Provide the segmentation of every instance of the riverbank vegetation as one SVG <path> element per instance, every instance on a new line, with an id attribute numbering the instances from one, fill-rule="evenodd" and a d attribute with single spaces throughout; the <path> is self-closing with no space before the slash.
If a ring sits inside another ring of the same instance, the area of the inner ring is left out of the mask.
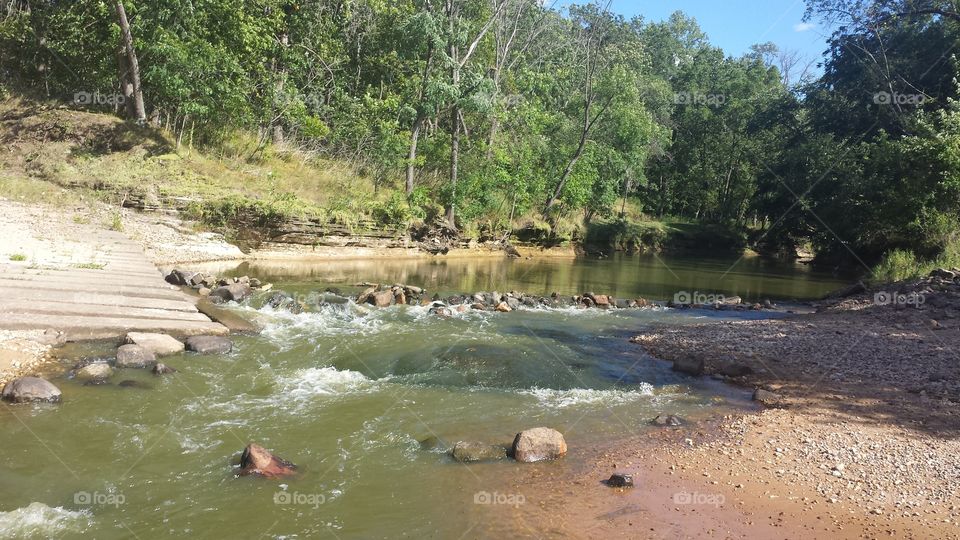
<path id="1" fill-rule="evenodd" d="M 951 257 L 960 206 L 960 119 L 955 56 L 960 20 L 950 2 L 808 0 L 808 18 L 834 30 L 819 74 L 795 54 L 767 42 L 736 58 L 713 46 L 694 20 L 679 12 L 663 22 L 623 18 L 597 2 L 556 10 L 534 0 L 361 1 L 319 0 L 213 1 L 197 5 L 155 0 L 80 1 L 11 1 L 0 12 L 0 90 L 22 104 L 4 112 L 4 142 L 24 144 L 25 133 L 35 138 L 36 154 L 8 156 L 31 176 L 64 185 L 119 186 L 148 198 L 197 198 L 188 208 L 207 223 L 221 225 L 239 212 L 353 223 L 368 220 L 393 226 L 444 221 L 466 235 L 491 238 L 530 236 L 549 242 L 582 241 L 604 250 L 660 247 L 696 230 L 696 243 L 791 255 L 809 244 L 823 261 L 866 268 L 892 277 Z M 101 136 L 69 140 L 68 132 L 88 133 L 90 124 L 102 128 Z"/>

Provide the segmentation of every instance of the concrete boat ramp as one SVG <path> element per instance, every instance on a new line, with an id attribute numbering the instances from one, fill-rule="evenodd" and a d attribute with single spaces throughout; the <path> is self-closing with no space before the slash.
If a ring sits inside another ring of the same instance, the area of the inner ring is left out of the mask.
<path id="1" fill-rule="evenodd" d="M 98 229 L 88 225 L 75 224 L 66 231 L 59 227 L 60 237 L 46 236 L 37 230 L 36 224 L 11 222 L 8 217 L 0 226 L 0 232 L 6 236 L 0 246 L 0 329 L 11 330 L 51 329 L 62 333 L 67 341 L 120 338 L 130 331 L 165 333 L 180 337 L 196 335 L 224 335 L 230 333 L 226 327 L 211 320 L 196 308 L 196 299 L 164 281 L 162 274 L 148 259 L 139 245 L 120 232 Z"/>

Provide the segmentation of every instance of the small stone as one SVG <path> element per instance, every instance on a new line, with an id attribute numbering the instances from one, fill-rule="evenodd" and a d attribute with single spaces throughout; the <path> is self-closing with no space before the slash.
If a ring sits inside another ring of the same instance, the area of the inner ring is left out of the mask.
<path id="1" fill-rule="evenodd" d="M 151 371 L 155 375 L 162 375 L 174 373 L 178 370 L 167 365 L 162 363 L 157 363 Z"/>
<path id="2" fill-rule="evenodd" d="M 451 451 L 452 457 L 456 460 L 463 463 L 485 461 L 494 461 L 507 458 L 506 448 L 501 446 L 475 442 L 467 442 L 461 441 L 456 443 Z"/>
<path id="3" fill-rule="evenodd" d="M 621 488 L 628 487 L 634 487 L 634 482 L 631 474 L 616 472 L 610 476 L 610 477 L 606 482 L 608 486 Z"/>

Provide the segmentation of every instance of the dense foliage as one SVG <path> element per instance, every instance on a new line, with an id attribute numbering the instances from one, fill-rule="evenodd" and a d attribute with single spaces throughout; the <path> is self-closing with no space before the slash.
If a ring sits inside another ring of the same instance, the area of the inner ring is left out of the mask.
<path id="1" fill-rule="evenodd" d="M 454 224 L 504 232 L 525 215 L 557 227 L 560 218 L 621 223 L 624 198 L 650 218 L 703 222 L 748 235 L 757 247 L 785 252 L 809 242 L 824 256 L 866 266 L 894 248 L 934 259 L 954 240 L 960 203 L 960 132 L 955 57 L 960 21 L 952 2 L 933 0 L 808 0 L 808 15 L 835 28 L 819 79 L 808 76 L 793 54 L 759 43 L 749 54 L 733 58 L 711 45 L 695 21 L 679 12 L 663 22 L 624 18 L 597 4 L 574 5 L 559 11 L 532 0 L 123 0 L 138 54 L 144 99 L 150 122 L 210 145 L 236 129 L 259 133 L 262 144 L 353 162 L 381 188 L 407 194 L 391 200 L 389 220 L 444 217 Z M 12 0 L 0 12 L 0 71 L 8 87 L 31 88 L 66 101 L 79 92 L 118 95 L 123 65 L 115 0 Z M 122 106 L 103 99 L 99 106 L 121 112 Z"/>

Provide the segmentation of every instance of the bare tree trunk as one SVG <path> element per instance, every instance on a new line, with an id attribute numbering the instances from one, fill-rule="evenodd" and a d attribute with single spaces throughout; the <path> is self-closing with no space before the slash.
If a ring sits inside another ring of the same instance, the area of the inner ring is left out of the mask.
<path id="1" fill-rule="evenodd" d="M 414 123 L 411 134 L 411 142 L 407 160 L 406 175 L 406 193 L 408 196 L 412 194 L 414 189 L 415 172 L 415 163 L 417 155 L 417 148 L 420 135 L 425 119 L 425 115 L 419 112 Z"/>
<path id="2" fill-rule="evenodd" d="M 121 29 L 121 39 L 122 45 L 126 53 L 126 78 L 130 83 L 132 87 L 130 90 L 133 98 L 133 115 L 138 123 L 146 123 L 146 115 L 141 85 L 138 60 L 134 46 L 132 34 L 123 4 L 122 0 L 116 0 L 115 5 L 118 20 L 118 24 Z"/>

